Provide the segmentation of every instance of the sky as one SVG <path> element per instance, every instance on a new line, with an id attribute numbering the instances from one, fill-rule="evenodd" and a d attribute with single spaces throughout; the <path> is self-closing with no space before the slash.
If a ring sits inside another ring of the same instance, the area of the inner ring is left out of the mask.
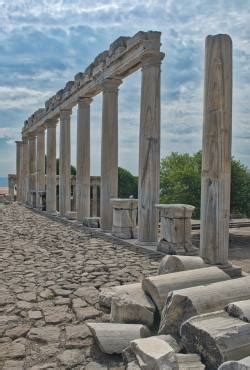
<path id="1" fill-rule="evenodd" d="M 44 107 L 44 102 L 57 91 L 65 86 L 66 81 L 74 79 L 74 75 L 87 67 L 99 53 L 107 49 L 112 42 L 120 36 L 132 36 L 140 30 L 144 31 L 153 30 L 162 32 L 162 50 L 166 55 L 162 63 L 161 96 L 161 158 L 172 152 L 183 152 L 194 153 L 201 148 L 203 96 L 204 50 L 205 37 L 209 34 L 228 33 L 233 41 L 233 141 L 232 152 L 234 156 L 250 168 L 250 0 L 119 0 L 0 0 L 0 176 L 5 176 L 9 173 L 15 173 L 15 140 L 21 140 L 21 130 L 24 120 L 40 107 Z M 128 169 L 134 174 L 138 174 L 138 152 L 140 104 L 141 72 L 138 71 L 123 81 L 119 94 L 119 165 Z M 101 115 L 102 97 L 100 93 L 91 104 L 91 175 L 100 175 Z M 76 108 L 72 115 L 71 145 L 72 165 L 76 163 Z"/>

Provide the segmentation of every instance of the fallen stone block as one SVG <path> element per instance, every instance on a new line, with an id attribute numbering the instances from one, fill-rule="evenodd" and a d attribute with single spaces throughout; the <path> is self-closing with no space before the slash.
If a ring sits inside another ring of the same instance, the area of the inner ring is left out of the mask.
<path id="1" fill-rule="evenodd" d="M 249 370 L 250 368 L 250 356 L 247 357 L 242 359 L 238 361 L 228 361 L 223 363 L 218 369 L 219 370 Z"/>
<path id="2" fill-rule="evenodd" d="M 100 228 L 100 217 L 84 217 L 83 220 L 83 225 L 91 228 Z"/>
<path id="3" fill-rule="evenodd" d="M 229 315 L 240 319 L 247 322 L 250 322 L 250 300 L 243 300 L 245 301 L 240 301 L 231 303 L 225 307 L 225 309 L 228 313 Z"/>
<path id="4" fill-rule="evenodd" d="M 136 356 L 138 362 L 142 369 L 151 370 L 172 369 L 172 365 L 175 361 L 175 352 L 173 348 L 165 341 L 162 338 L 155 336 L 148 338 L 133 340 L 130 345 Z"/>
<path id="5" fill-rule="evenodd" d="M 158 273 L 159 275 L 171 273 L 188 270 L 191 270 L 199 268 L 208 267 L 204 262 L 202 258 L 193 256 L 171 255 L 166 255 L 161 261 L 159 266 Z"/>
<path id="6" fill-rule="evenodd" d="M 147 326 L 152 327 L 154 323 L 155 306 L 151 299 L 146 295 L 142 289 L 141 284 L 136 285 L 134 283 L 131 287 L 127 284 L 126 289 L 115 294 L 112 299 L 111 310 L 111 322 L 143 324 Z"/>
<path id="7" fill-rule="evenodd" d="M 231 302 L 250 298 L 250 276 L 246 277 L 219 282 L 207 285 L 208 286 L 197 286 L 190 288 L 175 290 L 168 295 L 164 308 L 162 311 L 159 334 L 173 334 L 174 336 L 178 336 L 180 327 L 183 322 L 193 316 L 218 310 L 224 309 L 225 305 Z M 193 270 L 196 271 L 203 271 L 207 269 L 202 269 L 200 270 Z M 168 276 L 174 275 L 173 273 Z"/>
<path id="8" fill-rule="evenodd" d="M 224 310 L 198 316 L 192 318 L 183 323 L 180 332 L 182 341 L 188 352 L 197 353 L 201 355 L 204 363 L 209 370 L 217 370 L 222 363 L 229 360 L 238 360 L 250 355 L 250 324 L 236 318 L 231 317 Z"/>
<path id="9" fill-rule="evenodd" d="M 133 284 L 128 284 L 115 286 L 101 289 L 99 296 L 99 304 L 106 307 L 111 308 L 111 306 L 112 298 L 118 294 L 124 293 L 131 292 L 132 288 L 135 292 L 142 290 L 141 285 L 141 283 L 131 283 Z"/>
<path id="10" fill-rule="evenodd" d="M 145 293 L 149 295 L 155 303 L 160 313 L 164 306 L 167 297 L 169 292 L 173 290 L 176 290 L 204 284 L 208 284 L 220 281 L 230 280 L 230 277 L 226 274 L 220 269 L 214 266 L 205 268 L 179 272 L 149 277 L 144 278 L 142 282 L 142 287 Z"/>
<path id="11" fill-rule="evenodd" d="M 142 338 L 150 336 L 150 330 L 145 326 L 137 324 L 127 324 L 105 323 L 87 323 L 87 324 L 96 340 L 102 352 L 109 354 L 115 353 L 120 354 L 126 348 L 127 348 L 131 341 L 135 339 Z"/>

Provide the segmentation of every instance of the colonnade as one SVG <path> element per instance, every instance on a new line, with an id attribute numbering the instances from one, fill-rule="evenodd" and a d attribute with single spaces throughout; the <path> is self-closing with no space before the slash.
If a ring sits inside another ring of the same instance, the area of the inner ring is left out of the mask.
<path id="1" fill-rule="evenodd" d="M 70 201 L 71 191 L 70 185 L 71 165 L 71 118 L 72 108 L 61 109 L 57 115 L 51 119 L 45 120 L 43 125 L 27 135 L 23 134 L 23 140 L 17 142 L 17 174 L 18 200 L 34 206 L 34 197 L 36 193 L 36 207 L 39 202 L 39 193 L 46 191 L 46 210 L 52 213 L 56 211 L 56 128 L 60 123 L 60 159 L 59 172 L 60 176 L 59 195 L 59 211 L 62 217 L 71 211 Z M 164 54 L 157 51 L 146 53 L 141 60 L 142 74 L 139 152 L 139 243 L 153 243 L 157 241 L 157 233 L 158 215 L 154 205 L 159 202 L 160 150 L 160 67 Z M 101 169 L 100 208 L 100 223 L 103 230 L 109 232 L 112 228 L 112 207 L 110 199 L 118 197 L 118 99 L 119 87 L 122 83 L 122 78 L 104 78 L 100 84 L 103 96 L 102 107 Z M 77 220 L 81 221 L 86 217 L 90 217 L 90 112 L 92 96 L 80 96 L 77 101 L 78 110 L 77 115 L 76 201 Z M 47 185 L 45 190 L 45 130 L 47 130 L 47 175 Z"/>

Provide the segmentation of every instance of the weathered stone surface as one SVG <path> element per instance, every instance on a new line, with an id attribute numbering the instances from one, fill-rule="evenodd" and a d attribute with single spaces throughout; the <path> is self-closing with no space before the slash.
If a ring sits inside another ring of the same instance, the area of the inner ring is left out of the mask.
<path id="1" fill-rule="evenodd" d="M 5 334 L 7 336 L 13 339 L 15 339 L 26 335 L 30 329 L 31 326 L 26 324 L 27 325 L 23 324 L 25 325 L 20 325 L 6 331 Z"/>
<path id="2" fill-rule="evenodd" d="M 171 365 L 175 363 L 175 353 L 172 347 L 166 342 L 160 338 L 156 336 L 154 337 L 145 338 L 143 339 L 133 340 L 130 345 L 132 349 L 136 355 L 139 365 L 143 368 L 150 370 L 171 369 Z"/>
<path id="3" fill-rule="evenodd" d="M 150 332 L 147 327 L 142 325 L 136 324 L 127 324 L 105 323 L 87 323 L 98 344 L 100 348 L 104 353 L 111 354 L 116 353 L 120 354 L 124 349 L 128 347 L 130 341 L 140 338 L 149 336 Z"/>
<path id="4" fill-rule="evenodd" d="M 57 363 L 53 362 L 49 362 L 51 363 L 40 364 L 42 365 L 37 365 L 33 366 L 30 370 L 49 370 L 56 369 L 58 368 Z"/>
<path id="5" fill-rule="evenodd" d="M 35 302 L 36 300 L 36 293 L 30 292 L 26 293 L 21 293 L 17 295 L 17 297 L 20 301 L 21 300 L 29 302 Z"/>
<path id="6" fill-rule="evenodd" d="M 219 370 L 249 370 L 250 368 L 250 356 L 249 356 L 237 361 L 228 361 L 223 363 L 218 369 Z"/>
<path id="7" fill-rule="evenodd" d="M 42 318 L 42 312 L 37 310 L 30 310 L 29 312 L 28 310 L 28 315 L 31 320 L 37 320 Z"/>
<path id="8" fill-rule="evenodd" d="M 198 269 L 167 274 L 144 278 L 142 282 L 142 287 L 146 294 L 150 296 L 155 303 L 160 313 L 161 312 L 169 292 L 173 290 L 176 290 L 204 284 L 208 284 L 219 281 L 229 280 L 231 278 L 220 269 L 216 267 L 208 267 L 206 268 Z"/>
<path id="9" fill-rule="evenodd" d="M 0 343 L 0 360 L 10 359 L 19 358 L 23 358 L 25 355 L 25 345 L 24 345 L 21 343 L 15 342 L 11 342 L 13 343 Z"/>
<path id="10" fill-rule="evenodd" d="M 59 340 L 60 330 L 58 327 L 50 326 L 44 326 L 46 327 L 36 328 L 32 328 L 28 334 L 29 339 L 33 340 L 47 343 L 52 342 L 58 341 Z"/>
<path id="11" fill-rule="evenodd" d="M 181 324 L 186 320 L 193 316 L 222 309 L 229 303 L 233 301 L 250 298 L 250 277 L 242 277 L 244 278 L 234 279 L 222 282 L 213 283 L 206 286 L 200 286 L 178 290 L 173 291 L 169 294 L 162 312 L 160 327 L 159 332 L 161 334 L 167 333 L 178 335 Z M 193 270 L 197 272 L 201 270 Z M 206 269 L 200 269 L 204 271 Z M 174 274 L 169 274 L 170 276 Z"/>
<path id="12" fill-rule="evenodd" d="M 48 307 L 42 310 L 45 318 L 45 322 L 50 324 L 54 324 L 59 323 L 63 321 L 68 321 L 69 319 L 69 315 L 67 314 L 68 308 L 68 306 L 58 306 L 54 307 Z"/>
<path id="13" fill-rule="evenodd" d="M 150 298 L 146 295 L 142 289 L 141 284 L 135 288 L 134 285 L 131 289 L 128 284 L 125 291 L 118 293 L 112 298 L 111 311 L 111 321 L 121 323 L 138 323 L 143 324 L 149 327 L 153 326 L 154 320 L 155 306 Z"/>
<path id="14" fill-rule="evenodd" d="M 3 289 L 0 288 L 0 307 L 5 305 L 10 304 L 14 302 L 14 297 L 7 291 L 9 290 Z"/>
<path id="15" fill-rule="evenodd" d="M 84 217 L 83 220 L 83 225 L 91 228 L 100 228 L 100 217 Z"/>
<path id="16" fill-rule="evenodd" d="M 7 362 L 6 360 L 2 369 L 3 370 L 24 370 L 24 361 L 7 360 Z"/>
<path id="17" fill-rule="evenodd" d="M 183 323 L 180 332 L 183 344 L 189 352 L 198 353 L 202 355 L 203 361 L 208 369 L 215 370 L 224 362 L 230 360 L 238 360 L 250 355 L 250 323 L 246 323 L 241 320 L 231 317 L 224 311 L 215 312 L 198 316 L 192 318 Z"/>
<path id="18" fill-rule="evenodd" d="M 103 365 L 99 363 L 92 361 L 93 362 L 88 363 L 85 368 L 85 370 L 108 370 L 108 369 L 106 365 Z"/>
<path id="19" fill-rule="evenodd" d="M 128 364 L 126 368 L 126 370 L 140 370 L 141 368 L 138 363 L 137 361 L 133 361 L 129 363 Z"/>
<path id="20" fill-rule="evenodd" d="M 91 335 L 91 333 L 88 327 L 84 324 L 79 324 L 81 325 L 76 325 L 66 326 L 66 340 L 84 339 L 89 336 Z"/>
<path id="21" fill-rule="evenodd" d="M 190 370 L 192 369 L 197 370 L 201 370 L 205 369 L 205 365 L 203 364 L 202 363 L 199 355 L 195 354 L 176 354 L 175 356 L 175 360 L 176 364 L 174 368 L 174 369 L 183 370 Z"/>
<path id="22" fill-rule="evenodd" d="M 80 308 L 75 308 L 74 311 L 78 320 L 80 321 L 84 321 L 84 320 L 96 318 L 96 317 L 101 315 L 101 311 L 96 310 L 94 307 L 90 306 L 86 307 Z"/>
<path id="23" fill-rule="evenodd" d="M 187 270 L 191 270 L 199 268 L 202 268 L 208 266 L 204 263 L 203 259 L 197 256 L 193 256 L 171 255 L 166 255 L 161 261 L 159 266 L 158 273 L 159 275 L 177 272 Z"/>
<path id="24" fill-rule="evenodd" d="M 240 319 L 247 322 L 250 322 L 250 300 L 243 300 L 245 301 L 240 301 L 231 303 L 226 306 L 225 309 L 228 313 L 229 315 Z"/>
<path id="25" fill-rule="evenodd" d="M 60 363 L 66 367 L 67 369 L 71 369 L 73 367 L 77 365 L 83 365 L 85 361 L 85 357 L 83 352 L 81 350 L 75 349 L 71 349 L 73 350 L 66 350 L 62 353 L 57 356 L 58 359 Z"/>
<path id="26" fill-rule="evenodd" d="M 89 304 L 93 305 L 97 303 L 98 301 L 98 297 L 99 293 L 98 291 L 95 287 L 91 286 L 87 286 L 85 287 L 81 287 L 77 289 L 74 293 L 77 296 L 85 299 Z"/>

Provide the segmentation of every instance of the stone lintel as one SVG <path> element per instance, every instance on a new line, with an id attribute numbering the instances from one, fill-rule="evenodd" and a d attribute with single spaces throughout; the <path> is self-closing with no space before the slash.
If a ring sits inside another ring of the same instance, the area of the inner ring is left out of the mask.
<path id="1" fill-rule="evenodd" d="M 134 209 L 138 208 L 138 201 L 137 199 L 129 198 L 127 199 L 111 198 L 110 201 L 113 207 L 113 208 L 120 209 Z"/>
<path id="2" fill-rule="evenodd" d="M 58 122 L 58 118 L 52 118 L 45 121 L 46 128 L 55 127 L 56 127 L 56 126 Z"/>
<path id="3" fill-rule="evenodd" d="M 194 212 L 195 207 L 190 205 L 184 204 L 156 204 L 155 207 L 159 210 L 162 217 L 171 218 L 191 218 L 192 214 L 193 210 Z"/>

